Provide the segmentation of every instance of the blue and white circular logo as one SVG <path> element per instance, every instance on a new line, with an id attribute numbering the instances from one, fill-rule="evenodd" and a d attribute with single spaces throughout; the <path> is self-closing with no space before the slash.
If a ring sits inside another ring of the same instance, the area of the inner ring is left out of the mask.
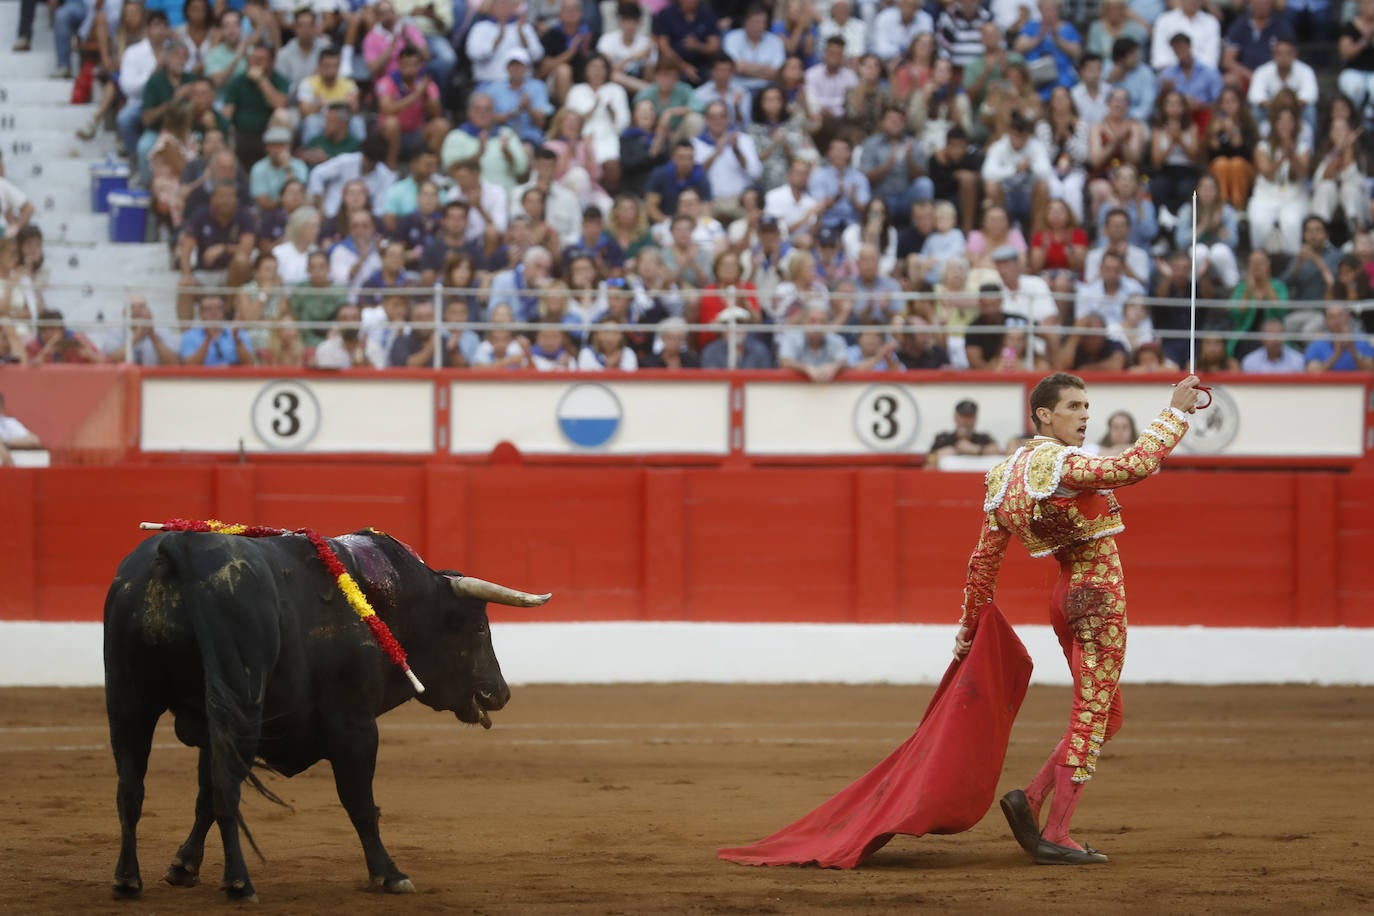
<path id="1" fill-rule="evenodd" d="M 559 428 L 566 439 L 576 447 L 592 449 L 604 446 L 612 440 L 619 429 L 623 416 L 621 403 L 612 390 L 604 384 L 586 383 L 571 386 L 560 399 L 556 412 Z"/>

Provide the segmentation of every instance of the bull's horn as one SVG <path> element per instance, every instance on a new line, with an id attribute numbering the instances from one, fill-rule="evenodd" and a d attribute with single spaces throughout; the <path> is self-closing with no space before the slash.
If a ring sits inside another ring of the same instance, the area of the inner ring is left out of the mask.
<path id="1" fill-rule="evenodd" d="M 468 597 L 508 606 L 527 607 L 534 607 L 543 605 L 551 598 L 551 594 L 537 595 L 517 590 L 474 577 L 464 576 L 450 578 L 454 593 L 460 597 Z"/>

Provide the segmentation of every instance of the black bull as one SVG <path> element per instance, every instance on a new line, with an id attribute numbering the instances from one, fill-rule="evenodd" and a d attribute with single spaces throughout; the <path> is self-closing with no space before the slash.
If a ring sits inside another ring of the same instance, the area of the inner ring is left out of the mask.
<path id="1" fill-rule="evenodd" d="M 255 897 L 240 844 L 240 789 L 244 779 L 273 799 L 250 770 L 255 759 L 289 777 L 324 759 L 332 764 L 338 796 L 359 835 L 372 882 L 396 893 L 414 889 L 382 845 L 372 787 L 378 744 L 377 717 L 416 695 L 402 671 L 392 664 L 348 603 L 306 537 L 288 536 L 258 539 L 206 533 L 166 533 L 149 538 L 123 560 L 106 598 L 104 636 L 107 711 L 118 778 L 117 805 L 123 838 L 113 886 L 117 896 L 137 896 L 142 890 L 135 835 L 144 797 L 144 779 L 156 722 L 170 709 L 179 741 L 200 748 L 195 823 L 164 877 L 173 885 L 197 884 L 208 829 L 217 824 L 225 851 L 224 886 L 231 898 Z M 411 666 L 426 687 L 420 701 L 466 722 L 490 726 L 489 711 L 502 709 L 510 697 L 491 643 L 485 602 L 534 607 L 548 599 L 468 577 L 431 570 L 403 544 L 373 530 L 328 541 L 408 654 Z"/>

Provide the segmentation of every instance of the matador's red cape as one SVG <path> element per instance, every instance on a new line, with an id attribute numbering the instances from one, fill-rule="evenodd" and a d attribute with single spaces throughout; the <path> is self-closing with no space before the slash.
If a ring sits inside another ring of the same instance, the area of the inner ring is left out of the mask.
<path id="1" fill-rule="evenodd" d="M 951 834 L 965 831 L 977 824 L 993 804 L 1012 725 L 1026 693 L 1032 667 L 1030 656 L 999 610 L 989 603 L 979 616 L 972 646 L 964 661 L 950 664 L 914 735 L 868 773 L 803 818 L 751 846 L 718 849 L 719 858 L 747 865 L 815 865 L 834 868 L 855 868 L 897 835 Z"/>

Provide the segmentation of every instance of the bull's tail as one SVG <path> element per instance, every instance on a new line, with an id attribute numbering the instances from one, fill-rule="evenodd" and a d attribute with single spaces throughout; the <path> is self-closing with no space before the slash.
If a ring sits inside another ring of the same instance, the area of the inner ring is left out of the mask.
<path id="1" fill-rule="evenodd" d="M 267 787 L 252 770 L 261 734 L 263 706 L 272 659 L 262 657 L 262 649 L 269 641 L 254 627 L 254 618 L 236 606 L 232 585 L 211 582 L 235 557 L 217 550 L 186 550 L 189 539 L 209 539 L 205 534 L 177 533 L 163 536 L 157 549 L 187 590 L 190 620 L 203 665 L 205 708 L 213 787 L 222 798 L 235 799 L 244 780 L 266 800 L 290 809 L 290 805 Z M 233 804 L 234 816 L 250 846 L 261 860 L 265 860 L 245 822 L 238 804 Z M 257 644 L 259 652 L 244 652 L 242 646 Z"/>

